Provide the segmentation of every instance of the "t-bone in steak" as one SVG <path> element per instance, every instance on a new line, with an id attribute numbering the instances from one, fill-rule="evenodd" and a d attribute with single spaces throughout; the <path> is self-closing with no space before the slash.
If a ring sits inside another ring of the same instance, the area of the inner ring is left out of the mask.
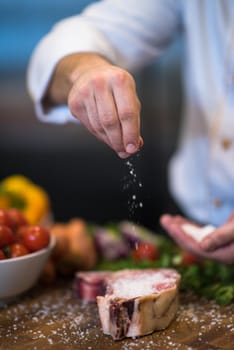
<path id="1" fill-rule="evenodd" d="M 180 275 L 175 270 L 162 268 L 158 269 L 141 269 L 129 270 L 127 269 L 116 272 L 108 272 L 104 271 L 95 273 L 95 272 L 77 273 L 77 281 L 76 288 L 79 296 L 88 301 L 93 300 L 96 293 L 97 305 L 102 329 L 104 334 L 111 335 L 115 340 L 127 337 L 136 337 L 145 335 L 153 332 L 157 330 L 165 329 L 171 322 L 174 318 L 178 307 L 178 295 L 180 279 Z"/>

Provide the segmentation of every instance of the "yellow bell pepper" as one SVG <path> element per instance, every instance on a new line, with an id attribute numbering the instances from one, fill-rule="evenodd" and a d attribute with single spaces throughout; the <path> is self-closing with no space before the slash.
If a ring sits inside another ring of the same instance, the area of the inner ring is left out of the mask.
<path id="1" fill-rule="evenodd" d="M 5 209 L 12 207 L 17 208 L 21 210 L 27 220 L 31 224 L 36 224 L 40 222 L 49 213 L 50 207 L 50 201 L 48 195 L 44 189 L 39 186 L 35 184 L 30 180 L 24 176 L 20 175 L 13 175 L 3 179 L 0 183 L 0 208 Z"/>

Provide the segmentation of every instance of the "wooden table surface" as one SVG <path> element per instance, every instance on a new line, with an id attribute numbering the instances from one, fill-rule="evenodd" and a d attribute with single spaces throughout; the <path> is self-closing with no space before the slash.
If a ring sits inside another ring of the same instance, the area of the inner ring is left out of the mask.
<path id="1" fill-rule="evenodd" d="M 8 305 L 1 305 L 0 312 L 0 350 L 48 350 L 52 349 L 61 350 L 160 350 L 186 350 L 200 349 L 204 350 L 221 349 L 234 350 L 234 304 L 222 308 L 216 304 L 197 297 L 192 294 L 181 294 L 180 306 L 176 318 L 166 330 L 156 332 L 150 335 L 136 339 L 126 339 L 119 341 L 115 341 L 110 337 L 103 334 L 100 328 L 97 312 L 97 308 L 95 304 L 83 305 L 74 294 L 71 281 L 61 281 L 52 287 L 44 287 L 38 286 L 19 299 Z"/>

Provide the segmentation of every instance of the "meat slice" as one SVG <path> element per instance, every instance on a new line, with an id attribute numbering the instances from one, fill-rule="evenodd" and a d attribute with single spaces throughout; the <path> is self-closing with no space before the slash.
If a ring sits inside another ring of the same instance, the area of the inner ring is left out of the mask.
<path id="1" fill-rule="evenodd" d="M 127 337 L 139 337 L 167 327 L 175 317 L 178 307 L 178 300 L 180 276 L 175 270 L 160 268 L 158 269 L 127 269 L 116 272 L 100 271 L 102 272 L 79 272 L 76 276 L 76 290 L 79 297 L 86 301 L 92 301 L 97 300 L 98 310 L 102 329 L 104 334 L 111 335 L 113 339 L 117 340 Z"/>
<path id="2" fill-rule="evenodd" d="M 92 302 L 95 301 L 96 303 L 96 297 L 99 295 L 104 295 L 106 290 L 106 278 L 112 274 L 112 272 L 108 271 L 90 271 L 86 272 L 78 272 L 75 277 L 74 290 L 78 297 L 84 301 L 88 302 Z"/>
<path id="3" fill-rule="evenodd" d="M 151 333 L 156 330 L 160 330 L 166 328 L 174 318 L 178 307 L 178 291 L 180 279 L 180 275 L 173 269 L 148 269 L 144 270 L 123 270 L 108 276 L 106 280 L 106 294 L 103 296 L 97 296 L 97 302 L 101 324 L 104 334 L 109 334 L 115 339 L 121 339 L 125 337 L 136 337 L 145 335 Z"/>

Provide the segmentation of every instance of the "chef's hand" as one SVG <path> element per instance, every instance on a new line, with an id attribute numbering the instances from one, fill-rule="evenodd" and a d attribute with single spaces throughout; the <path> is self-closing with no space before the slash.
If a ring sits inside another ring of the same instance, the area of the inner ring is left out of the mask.
<path id="1" fill-rule="evenodd" d="M 210 234 L 205 237 L 200 243 L 200 247 L 204 250 L 208 252 L 214 252 L 221 249 L 228 248 L 228 252 L 226 249 L 226 257 L 223 259 L 232 262 L 234 262 L 234 211 L 230 216 L 226 223 L 216 229 Z"/>
<path id="2" fill-rule="evenodd" d="M 167 232 L 176 242 L 180 246 L 184 249 L 190 252 L 199 257 L 204 258 L 212 259 L 224 263 L 229 264 L 234 263 L 234 216 L 226 223 L 222 226 L 216 229 L 205 238 L 199 243 L 190 236 L 183 230 L 182 226 L 186 224 L 190 224 L 199 227 L 197 224 L 181 216 L 173 216 L 166 214 L 160 217 L 160 222 L 162 226 Z"/>
<path id="3" fill-rule="evenodd" d="M 132 76 L 126 71 L 112 64 L 102 57 L 96 54 L 88 53 L 73 54 L 65 57 L 58 63 L 56 68 L 44 100 L 48 107 L 49 106 L 67 103 L 73 116 L 79 120 L 87 129 L 99 139 L 111 147 L 121 158 L 125 158 L 134 153 L 142 146 L 143 141 L 140 135 L 140 104 L 136 92 L 135 82 Z"/>

